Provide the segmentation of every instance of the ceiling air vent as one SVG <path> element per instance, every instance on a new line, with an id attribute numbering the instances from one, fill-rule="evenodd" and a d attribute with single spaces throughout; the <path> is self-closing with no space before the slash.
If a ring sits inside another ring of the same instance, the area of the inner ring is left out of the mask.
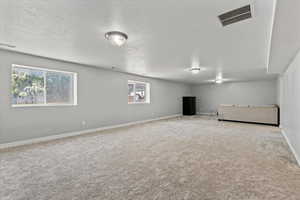
<path id="1" fill-rule="evenodd" d="M 251 6 L 249 5 L 242 7 L 225 13 L 218 16 L 223 26 L 225 26 L 242 21 L 252 17 L 251 12 Z"/>

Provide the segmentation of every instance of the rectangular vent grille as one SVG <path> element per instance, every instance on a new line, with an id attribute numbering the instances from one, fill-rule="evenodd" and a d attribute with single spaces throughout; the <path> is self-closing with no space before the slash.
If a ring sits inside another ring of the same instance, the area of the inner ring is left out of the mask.
<path id="1" fill-rule="evenodd" d="M 245 20 L 252 17 L 251 10 L 251 6 L 249 5 L 242 7 L 225 13 L 218 16 L 223 26 L 225 26 Z"/>

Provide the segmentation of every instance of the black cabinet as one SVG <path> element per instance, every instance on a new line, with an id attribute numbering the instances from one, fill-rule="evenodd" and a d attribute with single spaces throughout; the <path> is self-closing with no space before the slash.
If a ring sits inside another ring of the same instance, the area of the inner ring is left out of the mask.
<path id="1" fill-rule="evenodd" d="M 195 115 L 196 113 L 196 97 L 188 96 L 184 97 L 183 98 L 183 115 Z"/>

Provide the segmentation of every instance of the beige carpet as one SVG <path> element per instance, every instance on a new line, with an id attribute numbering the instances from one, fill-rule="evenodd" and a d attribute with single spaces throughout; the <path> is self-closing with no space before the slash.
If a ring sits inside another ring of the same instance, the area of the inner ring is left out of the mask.
<path id="1" fill-rule="evenodd" d="M 19 148 L 0 152 L 0 200 L 37 200 L 50 199 L 61 200 L 80 199 L 84 200 L 95 199 L 107 199 L 116 200 L 123 199 L 150 200 L 166 200 L 170 199 L 179 200 L 189 199 L 198 200 L 300 200 L 300 170 L 278 128 L 274 127 L 226 122 L 219 122 L 210 118 L 182 118 L 160 121 L 127 128 L 118 129 L 36 145 Z"/>

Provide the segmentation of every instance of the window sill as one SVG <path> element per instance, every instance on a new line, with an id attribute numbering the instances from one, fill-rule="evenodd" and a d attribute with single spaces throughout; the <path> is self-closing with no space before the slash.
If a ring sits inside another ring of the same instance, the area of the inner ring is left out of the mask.
<path id="1" fill-rule="evenodd" d="M 76 106 L 79 104 L 21 104 L 17 105 L 11 105 L 12 108 L 24 108 L 39 107 L 67 107 Z"/>
<path id="2" fill-rule="evenodd" d="M 133 103 L 129 102 L 128 103 L 129 105 L 140 104 L 150 104 L 150 102 L 131 102 Z"/>

